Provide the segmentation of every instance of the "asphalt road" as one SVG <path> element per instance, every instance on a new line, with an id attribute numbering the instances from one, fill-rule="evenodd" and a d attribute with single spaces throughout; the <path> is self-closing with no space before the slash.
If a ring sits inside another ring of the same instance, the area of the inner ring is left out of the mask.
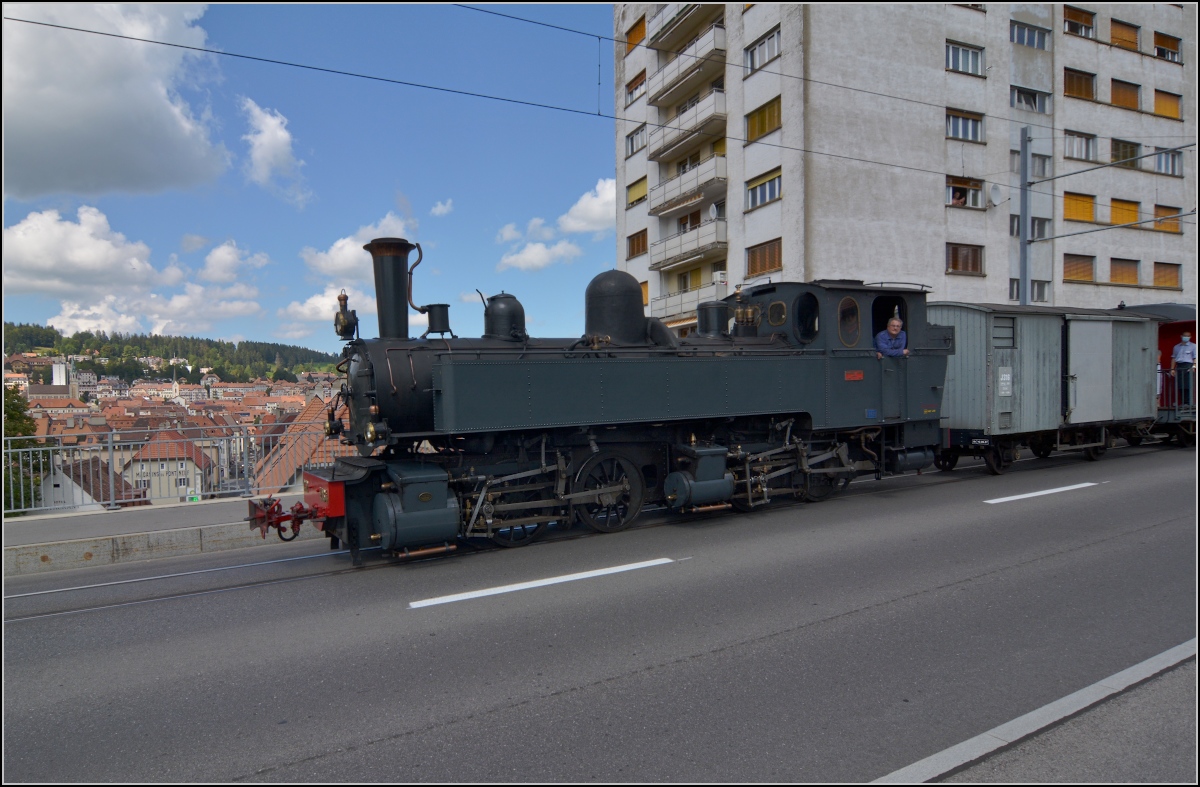
<path id="1" fill-rule="evenodd" d="M 254 562 L 299 556 L 306 559 L 56 593 L 49 590 L 231 566 L 243 555 L 225 553 L 18 578 L 5 582 L 4 768 L 7 781 L 869 781 L 952 746 L 1196 636 L 1196 480 L 1194 451 L 1144 447 L 1113 452 L 1096 464 L 1071 456 L 1020 464 L 1000 478 L 965 469 L 855 484 L 842 498 L 751 514 L 664 521 L 627 532 L 401 565 L 377 561 L 357 572 L 313 542 L 252 550 Z M 663 558 L 671 562 L 576 581 L 413 609 L 415 601 Z M 1083 484 L 1071 490 L 1005 502 L 984 501 Z"/>

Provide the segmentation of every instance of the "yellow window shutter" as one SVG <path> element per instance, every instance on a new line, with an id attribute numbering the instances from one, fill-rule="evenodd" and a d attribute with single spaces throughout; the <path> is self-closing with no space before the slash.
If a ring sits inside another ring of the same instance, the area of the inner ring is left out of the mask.
<path id="1" fill-rule="evenodd" d="M 626 54 L 632 52 L 641 41 L 644 40 L 646 27 L 645 22 L 645 18 L 643 15 L 629 30 L 626 35 L 626 39 L 627 47 Z"/>
<path id="2" fill-rule="evenodd" d="M 1113 79 L 1112 82 L 1112 93 L 1111 102 L 1113 105 L 1131 109 L 1139 109 L 1139 86 L 1135 84 L 1121 81 Z"/>
<path id="3" fill-rule="evenodd" d="M 1094 222 L 1094 196 L 1065 192 L 1064 197 L 1064 219 L 1068 220 Z"/>
<path id="4" fill-rule="evenodd" d="M 1181 111 L 1180 96 L 1155 90 L 1155 114 L 1162 115 L 1178 119 L 1181 118 Z"/>
<path id="5" fill-rule="evenodd" d="M 644 281 L 640 283 L 643 300 L 643 306 L 647 306 L 649 302 L 648 287 L 648 281 Z"/>
<path id="6" fill-rule="evenodd" d="M 1084 281 L 1089 282 L 1094 281 L 1094 257 L 1068 254 L 1064 256 L 1063 278 L 1066 281 Z"/>
<path id="7" fill-rule="evenodd" d="M 1112 20 L 1110 33 L 1111 43 L 1117 46 L 1131 50 L 1138 51 L 1138 36 L 1139 28 L 1116 20 Z"/>
<path id="8" fill-rule="evenodd" d="M 1154 263 L 1154 286 L 1161 287 L 1181 288 L 1180 265 L 1167 263 Z"/>
<path id="9" fill-rule="evenodd" d="M 717 139 L 713 144 L 713 151 L 714 155 L 722 156 L 726 155 L 726 138 Z"/>
<path id="10" fill-rule="evenodd" d="M 1180 211 L 1178 208 L 1165 206 L 1155 205 L 1155 216 L 1161 220 L 1154 222 L 1155 229 L 1170 232 L 1180 232 L 1180 221 L 1178 215 Z M 1163 218 L 1165 217 L 1174 217 L 1172 218 Z"/>
<path id="11" fill-rule="evenodd" d="M 647 196 L 647 178 L 642 178 L 632 184 L 627 189 L 627 205 L 631 205 L 643 199 Z"/>
<path id="12" fill-rule="evenodd" d="M 1140 204 L 1136 202 L 1123 200 L 1111 199 L 1110 223 L 1115 224 L 1123 224 L 1132 223 L 1138 221 Z"/>
<path id="13" fill-rule="evenodd" d="M 773 170 L 752 180 L 747 183 L 747 190 L 752 189 L 764 184 L 775 178 L 780 176 L 781 171 L 780 167 Z"/>
<path id="14" fill-rule="evenodd" d="M 1139 281 L 1139 275 L 1138 271 L 1139 265 L 1138 260 L 1111 259 L 1110 278 L 1110 283 L 1138 285 Z"/>

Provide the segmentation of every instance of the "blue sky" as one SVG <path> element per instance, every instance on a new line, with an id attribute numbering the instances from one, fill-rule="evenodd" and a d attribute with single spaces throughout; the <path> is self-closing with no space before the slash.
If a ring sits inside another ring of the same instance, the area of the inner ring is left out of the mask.
<path id="1" fill-rule="evenodd" d="M 614 266 L 614 132 L 611 120 L 7 21 L 4 25 L 4 319 L 49 324 L 66 331 L 97 329 L 289 342 L 333 352 L 339 348 L 331 322 L 337 292 L 345 287 L 368 335 L 377 335 L 369 257 L 360 246 L 372 237 L 397 235 L 422 244 L 425 255 L 414 286 L 416 303 L 450 302 L 452 326 L 458 335 L 479 336 L 483 311 L 476 293 L 514 292 L 522 301 L 534 336 L 576 336 L 583 332 L 583 292 L 592 275 Z M 8 4 L 4 15 L 595 112 L 612 113 L 613 43 L 452 6 L 31 6 Z M 611 37 L 612 6 L 487 6 L 496 11 Z"/>

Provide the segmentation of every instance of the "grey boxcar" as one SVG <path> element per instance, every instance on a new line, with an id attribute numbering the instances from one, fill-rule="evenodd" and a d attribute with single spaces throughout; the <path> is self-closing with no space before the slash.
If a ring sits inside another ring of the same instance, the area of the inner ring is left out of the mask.
<path id="1" fill-rule="evenodd" d="M 1056 450 L 1079 450 L 1089 459 L 1099 459 L 1112 437 L 1121 436 L 1136 440 L 1153 424 L 1156 414 L 1155 387 L 1156 324 L 1149 316 L 1121 311 L 946 302 L 936 302 L 926 305 L 930 323 L 955 327 L 957 353 L 949 359 L 942 416 L 942 439 L 937 465 L 950 470 L 962 454 L 983 457 L 990 471 L 997 474 L 1018 457 L 1021 445 L 1044 457 Z"/>

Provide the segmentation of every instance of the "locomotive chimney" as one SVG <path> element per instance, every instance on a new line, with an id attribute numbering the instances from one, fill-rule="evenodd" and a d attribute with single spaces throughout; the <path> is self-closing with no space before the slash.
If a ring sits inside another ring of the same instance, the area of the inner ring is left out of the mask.
<path id="1" fill-rule="evenodd" d="M 362 247 L 372 254 L 378 314 L 380 339 L 409 339 L 408 312 L 408 254 L 416 247 L 405 239 L 393 238 L 377 238 Z"/>

